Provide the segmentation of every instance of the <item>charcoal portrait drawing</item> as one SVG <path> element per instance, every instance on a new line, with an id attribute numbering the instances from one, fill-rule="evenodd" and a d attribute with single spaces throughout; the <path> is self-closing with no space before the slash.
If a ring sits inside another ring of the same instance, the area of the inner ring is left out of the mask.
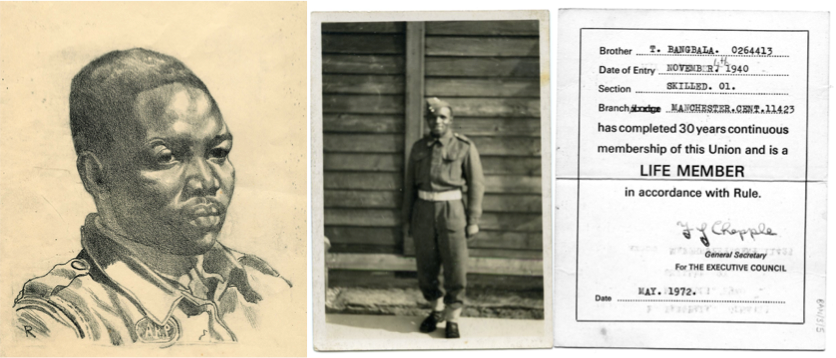
<path id="1" fill-rule="evenodd" d="M 220 107 L 203 81 L 182 62 L 168 55 L 141 48 L 111 51 L 87 64 L 73 77 L 69 97 L 69 124 L 77 159 L 76 166 L 84 188 L 95 201 L 96 212 L 89 214 L 80 229 L 81 251 L 24 284 L 14 302 L 18 336 L 27 339 L 77 338 L 115 345 L 146 344 L 165 346 L 191 342 L 233 342 L 259 328 L 262 302 L 282 299 L 263 295 L 262 286 L 292 284 L 260 257 L 230 249 L 217 241 L 235 190 L 235 169 L 229 155 L 233 148 L 234 129 L 226 125 Z"/>

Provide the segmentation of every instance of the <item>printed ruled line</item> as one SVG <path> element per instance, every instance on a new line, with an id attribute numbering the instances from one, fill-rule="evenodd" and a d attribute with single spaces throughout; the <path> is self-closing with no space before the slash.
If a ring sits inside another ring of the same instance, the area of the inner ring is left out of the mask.
<path id="1" fill-rule="evenodd" d="M 579 182 L 584 181 L 643 181 L 694 182 L 742 182 L 765 183 L 798 183 L 802 184 L 811 183 L 824 183 L 824 180 L 817 180 L 803 179 L 799 180 L 783 179 L 700 179 L 678 178 L 648 178 L 644 177 L 640 178 L 616 178 L 612 177 L 608 178 L 580 177 L 574 175 L 569 177 L 555 177 L 555 180 L 574 180 Z"/>
<path id="2" fill-rule="evenodd" d="M 754 76 L 775 77 L 786 77 L 790 75 L 786 74 L 735 74 L 713 73 L 678 73 L 664 72 L 659 75 L 687 75 L 698 76 L 702 75 L 721 76 Z"/>
<path id="3" fill-rule="evenodd" d="M 667 111 L 664 113 L 673 114 L 750 114 L 767 115 L 771 114 L 776 115 L 790 115 L 791 113 L 767 112 L 739 112 L 735 111 L 721 112 L 717 111 L 713 112 L 707 111 Z M 637 112 L 631 112 L 634 113 L 639 113 Z"/>
<path id="4" fill-rule="evenodd" d="M 761 93 L 739 92 L 679 92 L 657 91 L 636 91 L 636 93 L 641 94 L 707 94 L 730 95 L 768 95 L 785 96 L 789 93 Z"/>
<path id="5" fill-rule="evenodd" d="M 618 302 L 671 302 L 676 303 L 680 302 L 691 303 L 739 303 L 762 304 L 785 304 L 785 301 L 769 301 L 747 300 L 685 300 L 663 299 L 618 299 Z"/>
<path id="6" fill-rule="evenodd" d="M 749 55 L 727 54 L 722 54 L 724 55 L 718 54 L 635 54 L 638 56 L 678 56 L 701 57 L 767 57 L 782 58 L 786 58 L 791 57 L 788 55 Z"/>

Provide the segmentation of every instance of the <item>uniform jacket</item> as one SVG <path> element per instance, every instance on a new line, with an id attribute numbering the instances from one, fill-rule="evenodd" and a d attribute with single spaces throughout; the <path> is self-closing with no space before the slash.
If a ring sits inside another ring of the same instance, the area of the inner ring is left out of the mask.
<path id="1" fill-rule="evenodd" d="M 261 259 L 234 251 L 218 243 L 202 256 L 201 279 L 192 282 L 201 292 L 186 289 L 175 281 L 157 274 L 135 257 L 134 253 L 111 238 L 112 234 L 101 226 L 95 214 L 90 214 L 81 230 L 83 249 L 76 258 L 55 266 L 47 275 L 27 281 L 16 299 L 14 305 L 20 335 L 32 339 L 59 337 L 73 337 L 115 345 L 144 344 L 166 346 L 186 342 L 234 342 L 257 328 L 260 319 L 266 319 L 259 312 L 265 301 L 274 302 L 281 298 L 262 296 L 262 287 L 283 284 L 279 274 Z"/>
<path id="2" fill-rule="evenodd" d="M 467 190 L 467 225 L 478 225 L 482 212 L 482 201 L 484 194 L 484 177 L 480 157 L 475 145 L 471 140 L 464 136 L 448 130 L 445 135 L 437 139 L 429 135 L 415 142 L 410 153 L 410 158 L 407 164 L 407 173 L 404 188 L 403 222 L 407 223 L 411 221 L 413 205 L 418 196 L 417 190 L 435 192 L 440 192 L 452 190 Z"/>

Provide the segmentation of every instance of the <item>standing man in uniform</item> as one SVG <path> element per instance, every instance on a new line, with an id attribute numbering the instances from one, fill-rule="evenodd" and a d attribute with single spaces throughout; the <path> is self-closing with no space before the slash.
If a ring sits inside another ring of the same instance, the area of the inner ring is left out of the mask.
<path id="1" fill-rule="evenodd" d="M 263 310 L 278 302 L 278 288 L 285 284 L 278 272 L 261 259 L 232 250 L 217 241 L 234 191 L 235 170 L 228 156 L 232 148 L 233 136 L 207 86 L 178 59 L 145 49 L 110 52 L 88 64 L 73 78 L 69 99 L 71 132 L 77 157 L 77 168 L 85 189 L 93 198 L 98 212 L 89 214 L 81 230 L 81 252 L 73 259 L 55 266 L 48 274 L 27 281 L 14 303 L 19 334 L 27 339 L 78 338 L 116 345 L 141 344 L 161 346 L 185 343 L 255 340 L 259 321 L 277 319 Z"/>
<path id="2" fill-rule="evenodd" d="M 405 235 L 412 235 L 414 239 L 419 283 L 424 298 L 431 303 L 432 311 L 419 327 L 421 331 L 427 333 L 435 331 L 438 323 L 446 321 L 446 338 L 460 338 L 458 320 L 464 304 L 468 253 L 467 245 L 479 231 L 479 221 L 482 211 L 481 205 L 484 193 L 484 178 L 479 154 L 473 142 L 463 136 L 452 131 L 453 109 L 448 103 L 432 97 L 426 101 L 426 120 L 431 133 L 417 141 L 411 149 L 404 189 L 403 223 Z M 444 273 L 443 286 L 438 277 L 442 267 Z M 467 203 L 463 201 L 463 190 L 467 191 Z"/>

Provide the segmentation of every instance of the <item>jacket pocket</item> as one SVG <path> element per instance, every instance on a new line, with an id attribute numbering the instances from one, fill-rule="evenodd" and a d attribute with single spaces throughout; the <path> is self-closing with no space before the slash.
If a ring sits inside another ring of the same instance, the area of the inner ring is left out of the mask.
<path id="1" fill-rule="evenodd" d="M 460 182 L 463 177 L 463 162 L 464 158 L 467 153 L 467 147 L 458 147 L 457 150 L 453 150 L 446 152 L 444 158 L 443 162 L 445 167 L 444 173 L 445 171 L 449 176 L 449 181 L 454 182 Z"/>
<path id="2" fill-rule="evenodd" d="M 416 186 L 423 184 L 423 181 L 429 178 L 429 167 L 428 162 L 429 154 L 425 151 L 421 151 L 413 154 L 412 159 L 414 167 L 413 179 Z"/>

